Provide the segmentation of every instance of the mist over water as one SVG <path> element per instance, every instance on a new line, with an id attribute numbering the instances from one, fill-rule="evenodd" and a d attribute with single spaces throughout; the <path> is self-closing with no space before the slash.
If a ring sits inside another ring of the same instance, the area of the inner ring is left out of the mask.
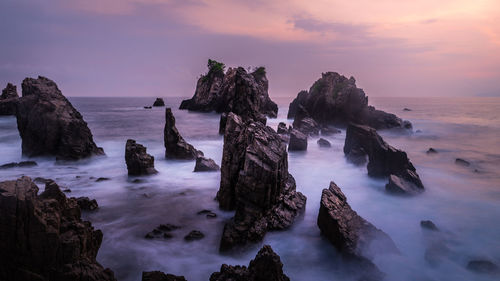
<path id="1" fill-rule="evenodd" d="M 498 280 L 499 276 L 476 274 L 465 269 L 470 259 L 488 259 L 500 265 L 500 172 L 500 150 L 498 146 L 500 138 L 500 98 L 450 99 L 374 98 L 369 101 L 377 107 L 412 121 L 415 133 L 403 135 L 388 131 L 379 132 L 388 143 L 407 152 L 426 188 L 422 195 L 407 198 L 388 195 L 384 189 L 386 180 L 368 178 L 366 166 L 356 166 L 347 162 L 343 154 L 345 132 L 327 138 L 332 144 L 332 148 L 321 148 L 316 144 L 317 138 L 309 138 L 307 152 L 289 152 L 289 171 L 296 179 L 297 189 L 307 196 L 306 213 L 288 231 L 268 233 L 263 242 L 252 246 L 245 251 L 230 255 L 219 255 L 218 246 L 224 223 L 234 213 L 220 211 L 214 198 L 219 187 L 220 173 L 193 173 L 194 161 L 165 161 L 163 144 L 164 108 L 143 109 L 153 103 L 153 98 L 69 98 L 82 114 L 92 130 L 96 143 L 104 148 L 107 156 L 76 163 L 55 164 L 53 159 L 38 158 L 38 167 L 0 170 L 1 180 L 14 179 L 22 175 L 55 179 L 61 186 L 72 189 L 68 196 L 95 198 L 99 204 L 99 210 L 83 215 L 105 234 L 97 259 L 101 264 L 112 269 L 119 280 L 140 280 L 141 271 L 158 270 L 184 276 L 190 281 L 205 280 L 224 263 L 247 265 L 263 244 L 270 244 L 283 260 L 285 273 L 293 280 L 357 280 L 356 271 L 341 261 L 334 247 L 322 237 L 316 224 L 321 192 L 333 180 L 340 186 L 352 208 L 377 227 L 388 233 L 401 251 L 402 255 L 375 255 L 374 262 L 387 276 L 387 280 Z M 218 135 L 219 115 L 212 113 L 196 113 L 177 110 L 181 98 L 166 98 L 166 104 L 173 109 L 178 128 L 185 139 L 220 164 L 222 155 L 223 137 Z M 161 173 L 147 177 L 128 177 L 124 157 L 126 138 L 132 138 L 145 145 L 155 159 L 155 167 Z M 0 117 L 0 164 L 21 161 L 21 144 L 14 117 Z M 144 235 L 165 222 L 182 226 L 174 231 L 171 239 L 145 239 Z M 275 99 L 280 106 L 278 119 L 268 119 L 268 125 L 276 129 L 278 122 L 292 122 L 285 119 L 290 99 Z M 187 242 L 182 238 L 195 228 L 206 234 L 203 240 Z M 441 231 L 436 233 L 420 229 L 420 220 L 432 220 Z M 217 218 L 209 219 L 196 213 L 204 208 L 217 212 Z M 470 167 L 457 166 L 454 162 L 457 157 L 472 162 Z M 431 156 L 425 153 L 430 146 L 440 153 Z M 98 177 L 108 177 L 107 181 L 95 182 Z M 133 179 L 142 179 L 138 184 Z M 402 111 L 406 107 L 413 111 Z"/>

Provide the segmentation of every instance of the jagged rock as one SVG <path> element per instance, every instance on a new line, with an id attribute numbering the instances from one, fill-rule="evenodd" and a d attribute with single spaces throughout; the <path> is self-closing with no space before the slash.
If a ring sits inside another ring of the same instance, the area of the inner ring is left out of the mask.
<path id="1" fill-rule="evenodd" d="M 204 155 L 201 151 L 197 150 L 190 144 L 186 142 L 180 134 L 175 125 L 175 118 L 170 108 L 166 108 L 165 117 L 166 121 L 164 129 L 164 137 L 165 153 L 165 157 L 169 159 L 184 159 L 188 160 L 195 159 Z"/>
<path id="2" fill-rule="evenodd" d="M 220 135 L 224 135 L 225 131 L 225 129 L 227 118 L 227 113 L 222 113 L 220 117 L 219 126 L 219 133 Z"/>
<path id="3" fill-rule="evenodd" d="M 345 196 L 337 185 L 332 180 L 328 189 L 323 190 L 320 204 L 320 208 L 317 223 L 322 233 L 343 255 L 346 258 L 360 263 L 362 269 L 371 273 L 368 275 L 379 276 L 375 280 L 380 279 L 382 274 L 374 264 L 370 260 L 374 254 L 391 253 L 399 253 L 399 251 L 390 237 L 384 232 L 374 226 L 356 213 L 349 205 Z"/>
<path id="4" fill-rule="evenodd" d="M 344 152 L 348 159 L 356 159 L 368 155 L 369 161 L 367 167 L 369 175 L 375 177 L 389 177 L 389 182 L 386 186 L 386 190 L 397 193 L 412 194 L 418 193 L 423 191 L 424 187 L 413 165 L 408 158 L 405 152 L 397 149 L 387 144 L 378 134 L 375 129 L 363 125 L 350 124 L 347 129 L 346 134 L 346 138 L 344 148 Z"/>
<path id="5" fill-rule="evenodd" d="M 467 269 L 478 273 L 489 274 L 496 274 L 500 273 L 500 269 L 499 266 L 488 260 L 471 260 L 467 265 Z"/>
<path id="6" fill-rule="evenodd" d="M 221 208 L 227 210 L 237 209 L 234 218 L 225 225 L 220 247 L 221 251 L 229 250 L 237 245 L 243 245 L 250 241 L 258 241 L 262 239 L 267 231 L 284 229 L 290 226 L 298 215 L 302 212 L 305 206 L 306 197 L 296 190 L 295 180 L 288 172 L 288 164 L 286 147 L 282 142 L 280 136 L 272 129 L 259 122 L 251 121 L 244 121 L 241 117 L 229 112 L 226 125 L 221 172 L 221 185 L 216 197 Z"/>
<path id="7" fill-rule="evenodd" d="M 288 148 L 289 151 L 303 151 L 307 150 L 307 135 L 295 129 L 292 129 L 290 133 L 290 138 Z"/>
<path id="8" fill-rule="evenodd" d="M 196 160 L 195 169 L 194 167 L 194 172 L 201 172 L 218 171 L 221 169 L 220 168 L 216 163 L 215 161 L 209 158 L 201 157 L 197 157 Z"/>
<path id="9" fill-rule="evenodd" d="M 17 91 L 17 87 L 14 85 L 10 83 L 8 83 L 6 87 L 2 90 L 2 94 L 0 96 L 0 116 L 15 115 L 16 115 L 16 110 L 19 98 Z"/>
<path id="10" fill-rule="evenodd" d="M 91 200 L 87 197 L 80 197 L 76 198 L 78 206 L 79 206 L 81 210 L 85 210 L 92 211 L 97 209 L 98 208 L 98 204 L 96 200 L 94 199 Z"/>
<path id="11" fill-rule="evenodd" d="M 460 166 L 462 166 L 466 167 L 470 166 L 470 162 L 469 162 L 465 160 L 460 158 L 456 158 L 455 163 L 456 164 Z"/>
<path id="12" fill-rule="evenodd" d="M 440 230 L 437 227 L 432 221 L 428 220 L 422 220 L 420 223 L 421 227 L 425 229 L 436 231 Z"/>
<path id="13" fill-rule="evenodd" d="M 192 231 L 184 237 L 184 240 L 189 241 L 199 240 L 204 238 L 205 235 L 200 231 L 198 230 L 194 230 Z"/>
<path id="14" fill-rule="evenodd" d="M 323 127 L 320 132 L 322 136 L 328 136 L 341 133 L 341 130 L 331 127 L 326 126 L 328 127 Z"/>
<path id="15" fill-rule="evenodd" d="M 159 238 L 168 239 L 172 238 L 174 236 L 170 233 L 173 231 L 180 228 L 181 227 L 176 225 L 170 224 L 161 224 L 152 231 L 146 234 L 145 237 L 147 239 Z"/>
<path id="16" fill-rule="evenodd" d="M 405 125 L 401 119 L 394 115 L 378 110 L 371 106 L 368 106 L 368 99 L 363 90 L 357 87 L 354 78 L 347 78 L 335 72 L 322 73 L 322 77 L 313 84 L 309 91 L 301 91 L 289 106 L 288 118 L 296 117 L 299 107 L 303 106 L 313 119 L 322 126 L 333 124 L 346 125 L 351 122 L 368 125 L 377 129 L 398 128 L 403 128 Z"/>
<path id="17" fill-rule="evenodd" d="M 37 163 L 34 161 L 22 161 L 20 162 L 13 162 L 1 165 L 0 168 L 1 169 L 5 169 L 17 167 L 30 167 L 37 166 Z"/>
<path id="18" fill-rule="evenodd" d="M 317 144 L 321 147 L 331 147 L 331 143 L 327 140 L 323 138 L 320 138 L 317 142 Z"/>
<path id="19" fill-rule="evenodd" d="M 232 112 L 239 115 L 245 119 L 249 118 L 258 121 L 265 122 L 265 115 L 272 117 L 277 117 L 278 107 L 269 97 L 268 92 L 268 81 L 266 75 L 265 68 L 261 67 L 257 68 L 254 72 L 248 73 L 243 67 L 231 68 L 224 74 L 225 65 L 216 61 L 209 60 L 208 65 L 209 70 L 207 74 L 203 75 L 199 78 L 194 96 L 190 99 L 182 101 L 179 109 L 185 109 L 204 112 L 215 111 L 219 113 L 225 113 Z"/>
<path id="20" fill-rule="evenodd" d="M 293 128 L 300 131 L 305 134 L 308 135 L 318 135 L 321 128 L 317 122 L 312 118 L 309 115 L 305 108 L 301 105 L 299 105 L 297 110 L 293 124 Z"/>
<path id="21" fill-rule="evenodd" d="M 165 106 L 165 103 L 163 99 L 161 98 L 156 98 L 155 102 L 153 104 L 154 107 L 160 107 Z"/>
<path id="22" fill-rule="evenodd" d="M 44 192 L 37 196 L 38 188 L 29 177 L 23 177 L 13 181 L 5 181 L 0 183 L 0 233 L 0 280 L 13 281 L 26 281 L 30 280 L 45 281 L 58 281 L 75 280 L 100 281 L 115 280 L 112 271 L 104 268 L 95 260 L 102 240 L 102 232 L 93 228 L 90 222 L 81 220 L 81 214 L 76 199 L 66 197 L 55 182 L 51 181 L 46 184 Z"/>
<path id="23" fill-rule="evenodd" d="M 170 274 L 166 274 L 160 271 L 152 271 L 150 272 L 143 272 L 142 275 L 142 281 L 186 281 L 185 277 L 183 276 L 178 276 Z"/>
<path id="24" fill-rule="evenodd" d="M 278 125 L 277 129 L 277 133 L 280 134 L 288 134 L 289 132 L 287 127 L 285 123 L 284 122 L 280 122 Z"/>
<path id="25" fill-rule="evenodd" d="M 103 149 L 96 146 L 93 139 L 92 134 L 82 116 L 63 95 L 54 82 L 40 75 L 38 79 L 28 78 L 24 79 L 22 86 L 22 98 L 20 98 L 16 113 L 18 129 L 22 140 L 22 154 L 31 157 L 38 156 L 51 155 L 55 156 L 59 160 L 76 160 L 94 155 L 104 155 Z"/>
<path id="26" fill-rule="evenodd" d="M 150 155 L 146 152 L 147 149 L 143 145 L 136 143 L 136 141 L 132 139 L 128 139 L 126 143 L 125 153 L 125 157 L 128 173 L 130 175 L 146 175 L 155 174 L 159 172 L 154 168 L 154 157 Z"/>
<path id="27" fill-rule="evenodd" d="M 436 154 L 439 152 L 433 148 L 429 148 L 426 152 L 428 154 Z"/>
<path id="28" fill-rule="evenodd" d="M 279 257 L 272 249 L 270 245 L 265 245 L 257 254 L 254 260 L 251 261 L 248 267 L 244 266 L 230 266 L 224 263 L 221 267 L 220 272 L 214 272 L 210 277 L 210 281 L 227 281 L 231 280 L 238 281 L 289 281 L 290 279 L 283 273 L 283 265 Z"/>

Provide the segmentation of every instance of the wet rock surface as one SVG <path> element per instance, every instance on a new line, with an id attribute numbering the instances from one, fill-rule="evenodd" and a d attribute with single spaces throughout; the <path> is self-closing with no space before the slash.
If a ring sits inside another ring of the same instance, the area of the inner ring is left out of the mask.
<path id="1" fill-rule="evenodd" d="M 81 210 L 85 210 L 90 211 L 96 210 L 98 208 L 98 204 L 96 200 L 94 199 L 92 199 L 92 200 L 87 197 L 80 197 L 76 198 L 77 203 Z"/>
<path id="2" fill-rule="evenodd" d="M 92 134 L 82 116 L 63 95 L 55 83 L 49 79 L 39 76 L 38 79 L 28 78 L 24 79 L 22 86 L 22 97 L 20 98 L 16 113 L 18 129 L 22 140 L 22 153 L 28 157 L 41 156 L 54 156 L 59 160 L 76 160 L 89 157 L 95 155 L 104 155 L 103 149 L 96 146 L 94 142 Z"/>
<path id="3" fill-rule="evenodd" d="M 221 169 L 220 168 L 213 159 L 202 157 L 197 157 L 196 160 L 195 169 L 194 167 L 194 172 L 203 172 L 218 171 Z"/>
<path id="4" fill-rule="evenodd" d="M 0 243 L 0 262 L 2 266 L 0 273 L 0 280 L 12 280 L 63 281 L 67 280 L 106 281 L 115 279 L 112 271 L 104 268 L 95 260 L 102 241 L 102 232 L 93 228 L 90 222 L 81 220 L 80 209 L 75 198 L 66 198 L 55 182 L 51 181 L 45 185 L 45 191 L 38 195 L 38 188 L 29 177 L 23 177 L 13 181 L 5 181 L 0 183 Z"/>
<path id="5" fill-rule="evenodd" d="M 183 276 L 178 276 L 170 274 L 166 274 L 160 271 L 152 271 L 150 272 L 143 272 L 142 275 L 142 281 L 186 281 L 185 277 Z"/>
<path id="6" fill-rule="evenodd" d="M 294 129 L 292 129 L 290 133 L 289 143 L 288 148 L 289 151 L 303 151 L 307 150 L 307 135 L 298 130 Z"/>
<path id="7" fill-rule="evenodd" d="M 37 163 L 34 161 L 22 161 L 20 162 L 13 162 L 1 165 L 0 168 L 1 169 L 5 169 L 19 167 L 32 167 L 37 166 Z"/>
<path id="8" fill-rule="evenodd" d="M 172 233 L 171 232 L 175 230 L 179 229 L 182 227 L 176 225 L 170 224 L 161 224 L 153 230 L 145 235 L 145 238 L 148 239 L 162 238 L 163 239 L 169 239 L 174 237 Z"/>
<path id="9" fill-rule="evenodd" d="M 154 107 L 161 107 L 165 106 L 165 102 L 164 102 L 163 98 L 156 98 L 155 102 L 153 104 Z"/>
<path id="10" fill-rule="evenodd" d="M 130 175 L 138 176 L 139 175 L 146 175 L 155 174 L 159 172 L 154 168 L 154 157 L 147 153 L 147 149 L 142 145 L 138 143 L 132 139 L 128 139 L 126 143 L 125 152 L 125 159 L 127 167 L 128 173 Z"/>
<path id="11" fill-rule="evenodd" d="M 14 85 L 10 83 L 9 82 L 3 90 L 2 89 L 2 93 L 0 96 L 0 116 L 16 115 L 16 110 L 19 98 L 17 91 L 17 87 Z"/>
<path id="12" fill-rule="evenodd" d="M 178 130 L 175 125 L 175 118 L 170 108 L 166 108 L 165 115 L 166 121 L 164 129 L 164 135 L 165 157 L 168 159 L 181 159 L 190 160 L 195 159 L 203 156 L 203 152 L 196 149 L 190 144 L 186 142 L 180 134 Z"/>
<path id="13" fill-rule="evenodd" d="M 301 105 L 299 105 L 297 110 L 293 124 L 293 128 L 300 131 L 305 134 L 314 136 L 319 134 L 321 127 L 314 119 L 310 117 L 306 109 Z"/>

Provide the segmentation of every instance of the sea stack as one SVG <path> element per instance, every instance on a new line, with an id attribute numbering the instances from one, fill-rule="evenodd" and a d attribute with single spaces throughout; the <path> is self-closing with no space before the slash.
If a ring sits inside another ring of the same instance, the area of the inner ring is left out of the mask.
<path id="1" fill-rule="evenodd" d="M 166 108 L 165 115 L 164 139 L 165 153 L 165 157 L 168 159 L 177 159 L 192 160 L 198 157 L 204 156 L 203 152 L 197 150 L 190 144 L 185 141 L 177 129 L 175 124 L 176 120 L 170 108 Z"/>
<path id="2" fill-rule="evenodd" d="M 24 79 L 22 86 L 22 96 L 19 100 L 16 114 L 17 118 L 18 129 L 22 140 L 22 154 L 29 157 L 42 156 L 54 156 L 59 160 L 76 160 L 89 157 L 95 155 L 103 155 L 104 153 L 102 148 L 96 146 L 94 142 L 92 134 L 82 116 L 63 95 L 55 83 L 51 80 L 40 75 L 37 79 L 29 78 Z"/>
<path id="3" fill-rule="evenodd" d="M 130 175 L 138 176 L 139 175 L 146 175 L 155 174 L 159 172 L 154 168 L 154 157 L 150 155 L 146 152 L 147 148 L 140 144 L 138 144 L 134 139 L 128 139 L 126 143 L 125 153 L 125 157 L 128 173 Z"/>
<path id="4" fill-rule="evenodd" d="M 6 87 L 2 90 L 2 94 L 0 96 L 0 116 L 16 115 L 16 109 L 19 98 L 17 91 L 17 87 L 14 85 L 10 83 L 8 83 Z"/>

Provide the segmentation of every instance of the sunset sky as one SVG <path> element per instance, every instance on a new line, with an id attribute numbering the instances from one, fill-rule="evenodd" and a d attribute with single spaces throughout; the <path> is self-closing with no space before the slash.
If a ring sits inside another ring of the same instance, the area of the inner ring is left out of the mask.
<path id="1" fill-rule="evenodd" d="M 427 0 L 413 1 L 373 0 L 339 1 L 255 0 L 251 1 L 203 0 L 1 0 L 0 5 L 0 82 L 2 89 L 8 81 L 19 85 L 24 77 L 42 75 L 55 80 L 67 96 L 191 96 L 194 92 L 196 80 L 206 69 L 206 60 L 210 58 L 222 61 L 229 66 L 266 66 L 270 83 L 270 96 L 295 96 L 299 90 L 309 88 L 322 72 L 333 71 L 356 78 L 358 84 L 370 96 L 500 96 L 500 0 Z"/>

